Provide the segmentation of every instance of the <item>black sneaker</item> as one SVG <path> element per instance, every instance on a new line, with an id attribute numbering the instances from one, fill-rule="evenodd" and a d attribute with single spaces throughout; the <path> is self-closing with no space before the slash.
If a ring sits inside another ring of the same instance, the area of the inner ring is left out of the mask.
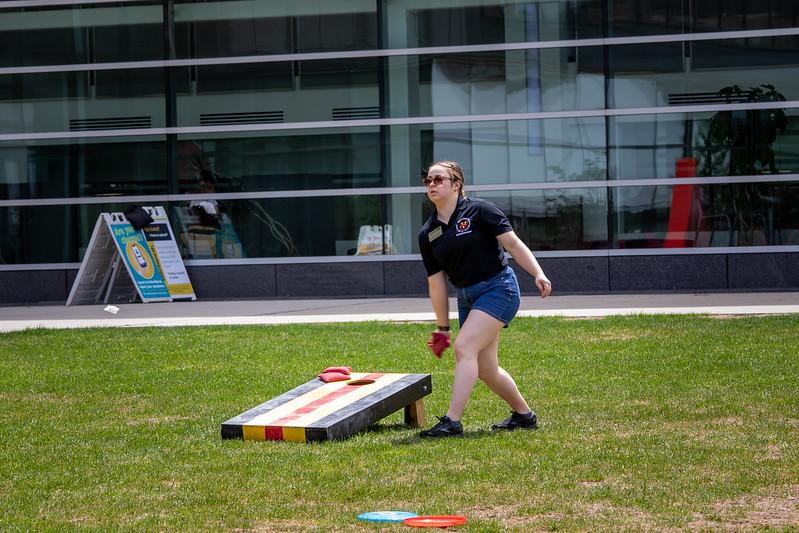
<path id="1" fill-rule="evenodd" d="M 522 415 L 512 410 L 510 417 L 503 421 L 492 426 L 492 430 L 505 430 L 512 431 L 518 428 L 521 429 L 538 429 L 537 421 L 537 417 L 535 413 L 531 411 L 530 415 Z"/>
<path id="2" fill-rule="evenodd" d="M 429 429 L 420 432 L 420 437 L 446 437 L 462 435 L 463 433 L 463 428 L 460 421 L 453 421 L 446 415 L 442 417 L 437 417 L 439 422 Z"/>

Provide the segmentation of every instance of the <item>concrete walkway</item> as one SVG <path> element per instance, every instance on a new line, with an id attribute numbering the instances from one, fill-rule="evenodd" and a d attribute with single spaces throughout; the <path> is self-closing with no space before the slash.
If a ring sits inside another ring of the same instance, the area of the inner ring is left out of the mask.
<path id="1" fill-rule="evenodd" d="M 409 298 L 397 297 L 358 299 L 309 299 L 183 302 L 118 305 L 116 314 L 105 311 L 103 305 L 81 306 L 50 305 L 46 306 L 0 307 L 0 332 L 37 328 L 123 327 L 319 323 L 369 321 L 434 321 L 434 316 L 427 298 Z M 531 317 L 544 316 L 587 317 L 634 314 L 706 314 L 723 315 L 799 313 L 799 292 L 761 292 L 751 293 L 646 294 L 553 296 L 544 300 L 531 296 L 523 297 L 519 316 Z M 453 299 L 449 309 L 456 309 Z M 452 318 L 456 320 L 456 313 L 451 313 Z"/>

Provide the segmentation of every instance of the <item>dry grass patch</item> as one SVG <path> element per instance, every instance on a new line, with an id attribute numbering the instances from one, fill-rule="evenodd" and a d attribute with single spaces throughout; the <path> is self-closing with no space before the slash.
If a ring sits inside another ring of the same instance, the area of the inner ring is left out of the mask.
<path id="1" fill-rule="evenodd" d="M 126 421 L 127 425 L 132 426 L 147 424 L 154 424 L 167 423 L 179 421 L 190 420 L 195 420 L 199 418 L 195 416 L 163 416 L 161 417 L 150 417 L 142 419 L 133 419 Z"/>
<path id="2" fill-rule="evenodd" d="M 649 337 L 650 336 L 649 332 L 644 331 L 624 330 L 609 330 L 600 332 L 597 336 L 597 339 L 603 341 L 627 341 Z"/>
<path id="3" fill-rule="evenodd" d="M 785 488 L 783 494 L 763 496 L 746 495 L 735 500 L 729 500 L 715 503 L 713 513 L 719 518 L 708 518 L 700 515 L 697 519 L 688 524 L 688 528 L 695 531 L 708 530 L 745 531 L 768 528 L 792 528 L 799 527 L 799 486 L 795 485 Z"/>
<path id="4" fill-rule="evenodd" d="M 78 403 L 80 399 L 70 396 L 63 396 L 46 393 L 24 393 L 0 392 L 0 401 L 7 402 L 21 402 L 41 404 L 52 405 L 69 405 Z"/>
<path id="5" fill-rule="evenodd" d="M 759 462 L 782 459 L 783 456 L 782 451 L 780 446 L 773 444 L 768 444 L 763 451 L 754 458 L 755 462 Z"/>
<path id="6" fill-rule="evenodd" d="M 309 520 L 287 519 L 269 519 L 261 522 L 249 528 L 239 528 L 233 529 L 233 531 L 245 533 L 288 533 L 304 531 L 321 531 L 322 529 L 317 522 Z"/>

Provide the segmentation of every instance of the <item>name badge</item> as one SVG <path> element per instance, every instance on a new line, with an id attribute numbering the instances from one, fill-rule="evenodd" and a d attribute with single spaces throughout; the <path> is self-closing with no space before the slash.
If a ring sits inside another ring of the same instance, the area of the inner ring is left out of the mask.
<path id="1" fill-rule="evenodd" d="M 428 236 L 429 242 L 433 242 L 436 239 L 442 236 L 443 232 L 441 227 L 440 226 L 435 228 L 435 229 L 428 233 Z"/>

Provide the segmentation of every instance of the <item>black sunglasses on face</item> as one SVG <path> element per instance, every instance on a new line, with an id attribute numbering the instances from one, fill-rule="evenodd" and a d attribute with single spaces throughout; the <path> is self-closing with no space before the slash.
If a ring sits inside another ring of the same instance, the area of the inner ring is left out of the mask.
<path id="1" fill-rule="evenodd" d="M 437 187 L 441 185 L 445 180 L 451 180 L 452 178 L 447 177 L 438 175 L 433 177 L 427 176 L 422 179 L 424 186 L 428 186 L 432 183 Z"/>

